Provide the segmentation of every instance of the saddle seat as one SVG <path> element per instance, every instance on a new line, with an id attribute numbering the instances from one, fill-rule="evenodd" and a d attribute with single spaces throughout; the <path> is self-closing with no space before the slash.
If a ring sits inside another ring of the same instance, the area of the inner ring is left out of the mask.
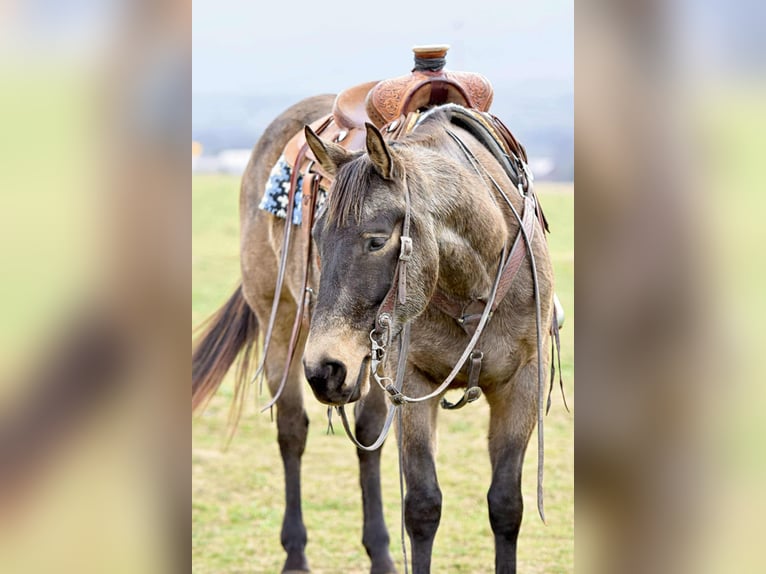
<path id="1" fill-rule="evenodd" d="M 368 82 L 346 89 L 337 95 L 331 113 L 312 123 L 311 128 L 324 139 L 338 144 L 351 152 L 364 151 L 366 135 L 365 123 L 371 123 L 380 129 L 385 136 L 393 137 L 410 128 L 419 112 L 435 106 L 452 103 L 485 112 L 489 110 L 494 95 L 490 81 L 478 73 L 445 71 L 447 45 L 414 47 L 415 66 L 410 74 L 388 80 Z M 283 157 L 293 169 L 300 151 L 305 146 L 305 136 L 302 129 L 286 146 Z M 323 176 L 323 187 L 328 188 L 332 178 L 316 164 L 309 149 L 299 167 L 303 174 L 308 166 Z"/>
<path id="2" fill-rule="evenodd" d="M 374 81 L 361 84 L 344 90 L 338 94 L 333 104 L 332 113 L 335 122 L 339 125 L 348 129 L 363 129 L 365 123 L 370 121 L 366 107 L 366 99 L 371 90 L 380 82 Z"/>

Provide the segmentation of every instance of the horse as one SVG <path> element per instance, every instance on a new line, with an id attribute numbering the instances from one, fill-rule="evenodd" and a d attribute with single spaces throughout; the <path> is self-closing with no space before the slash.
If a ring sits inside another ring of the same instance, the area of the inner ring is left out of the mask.
<path id="1" fill-rule="evenodd" d="M 240 353 L 232 411 L 238 417 L 263 324 L 268 323 L 275 296 L 286 319 L 294 315 L 304 297 L 304 252 L 312 241 L 310 329 L 301 331 L 297 341 L 298 360 L 289 361 L 292 320 L 277 318 L 262 369 L 271 393 L 276 396 L 276 422 L 287 498 L 280 539 L 286 555 L 282 573 L 309 572 L 305 551 L 307 540 L 300 501 L 301 465 L 309 423 L 304 407 L 304 380 L 319 401 L 333 408 L 354 404 L 354 428 L 363 498 L 363 543 L 371 562 L 370 574 L 395 572 L 381 501 L 380 450 L 364 447 L 384 440 L 393 409 L 399 411 L 396 428 L 406 489 L 403 518 L 410 541 L 412 572 L 429 573 L 434 538 L 441 519 L 442 498 L 434 460 L 438 400 L 448 388 L 478 389 L 468 401 L 483 393 L 490 406 L 488 447 L 492 471 L 487 499 L 495 546 L 495 572 L 515 572 L 517 539 L 522 518 L 521 472 L 525 451 L 541 413 L 541 380 L 550 343 L 541 337 L 541 324 L 554 322 L 553 275 L 540 213 L 532 219 L 535 232 L 525 233 L 520 214 L 531 208 L 520 186 L 476 130 L 452 119 L 453 106 L 436 107 L 423 115 L 414 130 L 391 142 L 376 127 L 368 124 L 364 151 L 352 153 L 306 129 L 306 141 L 323 170 L 334 177 L 326 202 L 316 220 L 311 235 L 298 234 L 287 257 L 283 290 L 275 292 L 284 228 L 289 223 L 258 208 L 271 170 L 291 136 L 329 112 L 334 96 L 317 96 L 295 104 L 272 122 L 257 143 L 243 177 L 240 198 L 242 284 L 210 319 L 193 349 L 193 408 L 200 407 L 213 395 Z M 502 298 L 495 300 L 512 245 L 525 242 L 532 265 L 519 265 Z M 471 303 L 484 302 L 478 323 L 467 329 L 443 301 L 458 302 L 465 310 Z M 396 378 L 380 377 L 380 349 L 387 339 L 386 364 L 396 364 Z M 469 358 L 467 368 L 455 369 Z"/>

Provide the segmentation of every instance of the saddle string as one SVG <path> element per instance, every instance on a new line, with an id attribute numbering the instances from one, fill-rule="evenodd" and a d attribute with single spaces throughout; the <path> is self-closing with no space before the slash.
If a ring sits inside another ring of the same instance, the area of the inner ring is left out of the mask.
<path id="1" fill-rule="evenodd" d="M 264 412 L 273 407 L 282 395 L 288 379 L 303 324 L 304 311 L 307 305 L 307 301 L 310 294 L 305 291 L 298 303 L 288 346 L 288 350 L 281 380 L 277 390 L 273 395 L 271 399 L 260 411 Z M 301 222 L 305 230 L 304 234 L 306 238 L 306 259 L 303 272 L 302 282 L 304 289 L 307 284 L 311 264 L 312 244 L 310 236 L 310 231 L 313 221 L 319 189 L 319 175 L 311 173 L 312 161 L 305 176 L 306 180 L 312 179 L 304 189 L 309 189 L 309 196 L 301 198 L 307 209 L 301 214 L 305 220 Z"/>
<path id="2" fill-rule="evenodd" d="M 555 379 L 556 366 L 555 365 L 555 349 L 553 345 L 551 345 L 551 366 L 550 381 L 546 409 L 546 416 L 548 415 L 551 407 L 552 402 L 551 397 Z M 551 338 L 553 338 L 553 334 L 551 331 Z"/>
<path id="3" fill-rule="evenodd" d="M 290 180 L 290 187 L 288 193 L 288 204 L 286 209 L 285 224 L 280 261 L 270 316 L 264 340 L 263 349 L 261 355 L 261 361 L 251 380 L 251 384 L 260 378 L 259 389 L 259 395 L 263 390 L 263 378 L 266 362 L 278 311 L 287 263 L 295 202 L 295 196 L 300 176 L 300 168 L 309 150 L 308 144 L 304 143 L 296 156 Z M 316 133 L 320 134 L 324 132 L 332 122 L 332 115 L 317 128 Z M 284 373 L 285 381 L 281 382 L 279 390 L 276 394 L 277 398 L 284 389 L 289 363 Z M 311 214 L 313 214 L 316 199 L 312 198 Z M 318 187 L 318 179 L 315 178 L 314 184 Z M 268 409 L 277 401 L 273 400 Z"/>
<path id="4" fill-rule="evenodd" d="M 555 344 L 558 366 L 559 382 L 563 402 L 567 412 L 571 412 L 568 406 L 564 390 L 561 365 L 560 348 L 561 348 L 560 339 L 558 318 L 554 309 L 553 318 L 553 323 L 552 327 L 553 333 L 553 341 Z"/>
<path id="5" fill-rule="evenodd" d="M 285 228 L 283 232 L 282 250 L 280 260 L 271 312 L 267 329 L 264 339 L 264 345 L 261 357 L 261 361 L 251 381 L 251 385 L 263 375 L 278 311 L 285 274 L 292 228 L 292 221 L 294 210 L 294 200 L 297 189 L 297 182 L 299 175 L 299 169 L 294 168 L 291 175 L 290 188 L 288 192 L 288 203 L 286 211 Z M 302 162 L 308 150 L 309 145 L 305 144 L 300 150 L 296 159 L 296 167 Z M 260 378 L 259 393 L 262 393 L 263 378 Z"/>
<path id="6" fill-rule="evenodd" d="M 556 372 L 558 372 L 559 378 L 559 382 L 563 403 L 567 412 L 571 412 L 568 406 L 564 390 L 561 366 L 560 351 L 560 341 L 558 317 L 554 310 L 552 321 L 551 330 L 551 338 L 552 342 L 551 349 L 551 370 L 550 383 L 546 411 L 547 416 L 551 407 L 552 400 L 551 399 L 555 378 Z M 558 364 L 558 371 L 556 365 L 556 360 Z"/>

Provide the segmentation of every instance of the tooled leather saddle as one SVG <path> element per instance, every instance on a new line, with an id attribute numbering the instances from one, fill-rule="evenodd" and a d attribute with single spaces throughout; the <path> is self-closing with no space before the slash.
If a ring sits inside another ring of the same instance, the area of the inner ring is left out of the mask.
<path id="1" fill-rule="evenodd" d="M 493 89 L 488 79 L 478 73 L 448 71 L 444 69 L 449 45 L 417 46 L 413 48 L 415 64 L 411 74 L 387 80 L 368 82 L 346 89 L 337 95 L 331 113 L 312 123 L 310 128 L 325 140 L 335 142 L 351 152 L 364 150 L 366 136 L 365 123 L 370 123 L 379 128 L 384 135 L 394 138 L 410 130 L 420 112 L 435 106 L 451 103 L 484 112 L 489 111 L 493 98 Z M 305 136 L 302 130 L 287 143 L 283 157 L 293 170 L 298 163 L 298 169 L 302 174 L 310 165 L 312 170 L 324 176 L 320 186 L 328 189 L 331 179 L 314 160 L 312 153 L 305 148 Z"/>
<path id="2" fill-rule="evenodd" d="M 471 131 L 515 177 L 511 179 L 533 199 L 531 175 L 526 166 L 527 156 L 523 147 L 500 120 L 489 112 L 493 97 L 492 85 L 483 75 L 469 72 L 451 72 L 444 69 L 448 45 L 414 47 L 415 65 L 410 74 L 393 79 L 366 83 L 344 90 L 336 97 L 331 113 L 315 121 L 310 126 L 314 133 L 352 152 L 363 151 L 366 147 L 367 123 L 376 126 L 385 138 L 394 140 L 410 132 L 423 112 L 434 107 L 454 104 L 450 118 L 453 123 L 473 127 Z M 294 222 L 293 213 L 301 206 L 300 221 L 304 247 L 304 265 L 301 291 L 305 295 L 298 302 L 282 380 L 276 393 L 263 410 L 272 407 L 284 388 L 301 329 L 310 323 L 313 290 L 309 288 L 313 245 L 311 233 L 319 196 L 330 189 L 333 177 L 324 172 L 306 142 L 305 130 L 301 130 L 288 143 L 276 168 L 284 169 L 280 175 L 289 179 L 289 190 L 284 201 L 286 222 Z M 439 307 L 471 334 L 477 321 L 472 321 L 468 307 L 442 298 Z M 293 224 L 284 225 L 282 250 L 275 292 L 281 293 L 284 278 Z M 523 226 L 534 225 L 535 217 L 546 231 L 547 223 L 538 203 L 532 201 L 532 207 L 525 211 Z M 268 351 L 280 297 L 275 297 L 264 342 L 262 366 Z M 511 281 L 518 265 L 510 265 L 503 272 Z"/>

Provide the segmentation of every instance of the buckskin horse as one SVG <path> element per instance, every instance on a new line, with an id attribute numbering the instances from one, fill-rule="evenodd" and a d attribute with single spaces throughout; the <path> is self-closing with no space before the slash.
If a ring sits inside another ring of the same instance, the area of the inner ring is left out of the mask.
<path id="1" fill-rule="evenodd" d="M 553 276 L 544 233 L 547 223 L 535 198 L 523 148 L 498 119 L 486 112 L 493 96 L 487 80 L 477 75 L 443 71 L 445 50 L 429 48 L 418 51 L 413 75 L 385 82 L 365 84 L 337 96 L 311 97 L 288 109 L 269 126 L 256 145 L 242 180 L 240 203 L 242 284 L 210 320 L 193 349 L 193 409 L 203 405 L 215 392 L 229 368 L 241 353 L 232 409 L 237 418 L 264 326 L 263 359 L 256 375 L 264 375 L 276 409 L 279 447 L 284 466 L 286 501 L 281 540 L 287 555 L 282 572 L 308 572 L 300 495 L 300 470 L 309 424 L 303 404 L 303 383 L 306 379 L 318 401 L 337 409 L 345 428 L 357 446 L 363 498 L 363 543 L 371 561 L 371 574 L 395 572 L 381 502 L 380 447 L 395 419 L 406 492 L 403 518 L 410 541 L 414 574 L 429 573 L 433 541 L 440 521 L 442 500 L 434 460 L 437 406 L 456 409 L 484 395 L 490 406 L 489 443 L 492 477 L 487 497 L 496 552 L 495 572 L 515 572 L 517 539 L 522 517 L 521 471 L 525 451 L 536 424 L 542 447 L 543 378 L 550 346 L 547 332 L 558 335 L 553 289 Z M 281 166 L 287 195 L 277 202 L 283 219 L 263 209 Z M 538 509 L 542 515 L 542 448 L 538 452 Z M 464 388 L 462 399 L 453 404 L 442 398 L 447 389 Z M 353 433 L 343 407 L 353 402 L 355 418 Z M 301 233 L 291 232 L 301 213 Z"/>

